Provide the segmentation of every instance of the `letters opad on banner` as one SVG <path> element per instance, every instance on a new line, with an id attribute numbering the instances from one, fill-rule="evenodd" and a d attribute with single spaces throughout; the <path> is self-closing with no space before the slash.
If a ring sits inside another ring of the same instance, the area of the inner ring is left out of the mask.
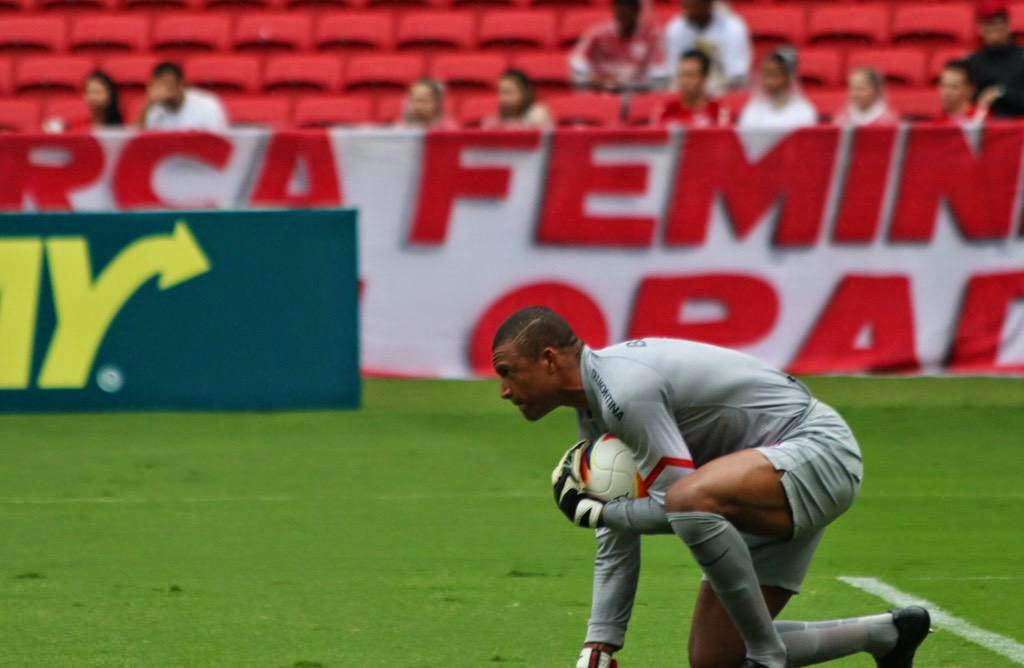
<path id="1" fill-rule="evenodd" d="M 842 130 L 826 126 L 791 132 L 660 129 L 534 132 L 382 132 L 339 130 L 299 133 L 234 132 L 221 135 L 137 135 L 104 132 L 92 137 L 0 137 L 0 172 L 16 175 L 0 181 L 0 207 L 95 209 L 346 205 L 359 208 L 361 224 L 363 366 L 371 373 L 459 377 L 488 372 L 490 335 L 499 320 L 518 304 L 546 303 L 568 312 L 587 341 L 595 345 L 642 335 L 681 336 L 732 346 L 798 372 L 1024 373 L 1024 238 L 1020 213 L 1024 124 L 1000 124 L 973 131 L 927 125 Z M 43 150 L 61 152 L 64 158 L 42 160 Z"/>
<path id="2" fill-rule="evenodd" d="M 51 410 L 148 408 L 252 408 L 357 407 L 360 394 L 357 311 L 356 218 L 352 210 L 102 214 L 33 214 L 0 216 L 0 410 Z"/>

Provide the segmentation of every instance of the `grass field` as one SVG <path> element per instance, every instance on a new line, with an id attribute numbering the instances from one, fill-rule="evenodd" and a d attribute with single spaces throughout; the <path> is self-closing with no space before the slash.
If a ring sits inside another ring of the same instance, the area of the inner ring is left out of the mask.
<path id="1" fill-rule="evenodd" d="M 569 411 L 530 425 L 499 400 L 493 382 L 367 381 L 364 410 L 356 412 L 0 416 L 0 666 L 183 666 L 482 667 L 508 664 L 544 668 L 573 666 L 588 614 L 593 540 L 591 532 L 571 527 L 552 505 L 547 480 L 552 464 L 576 435 Z M 922 598 L 979 627 L 1024 643 L 1024 381 L 972 379 L 818 379 L 808 381 L 817 394 L 843 411 L 861 440 L 867 466 L 862 498 L 827 533 L 801 595 L 782 616 L 793 619 L 830 618 L 884 610 L 889 604 L 836 580 L 839 575 L 871 576 Z M 620 656 L 624 668 L 683 666 L 692 598 L 700 575 L 676 538 L 664 536 L 647 538 L 640 589 L 627 646 Z M 1017 664 L 939 627 L 920 652 L 919 666 L 1001 667 Z M 835 663 L 849 667 L 875 665 L 864 656 Z"/>

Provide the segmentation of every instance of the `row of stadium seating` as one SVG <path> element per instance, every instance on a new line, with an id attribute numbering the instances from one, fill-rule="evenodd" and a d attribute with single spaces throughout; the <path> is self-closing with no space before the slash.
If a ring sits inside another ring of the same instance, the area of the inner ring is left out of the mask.
<path id="1" fill-rule="evenodd" d="M 471 11 L 342 11 L 315 13 L 306 11 L 227 13 L 95 13 L 60 15 L 5 15 L 0 23 L 0 52 L 172 52 L 184 50 L 233 51 L 301 51 L 330 49 L 425 50 L 509 49 L 514 48 L 549 49 L 570 47 L 586 28 L 609 19 L 608 9 L 584 9 L 557 12 L 551 9 Z M 885 3 L 837 4 L 814 6 L 754 6 L 741 8 L 755 41 L 799 45 L 973 45 L 975 38 L 972 4 L 963 2 L 943 4 L 931 2 L 891 7 Z M 666 21 L 679 13 L 675 5 L 657 8 L 659 20 Z M 1013 25 L 1024 27 L 1024 3 L 1014 7 Z"/>
<path id="2" fill-rule="evenodd" d="M 334 93 L 349 92 L 401 92 L 420 76 L 429 75 L 445 83 L 451 95 L 492 90 L 501 72 L 512 65 L 523 70 L 535 81 L 540 92 L 562 92 L 570 89 L 566 55 L 556 52 L 508 54 L 486 53 L 436 54 L 429 60 L 420 53 L 340 56 L 336 54 L 255 56 L 251 55 L 224 55 L 192 56 L 183 60 L 187 79 L 193 84 L 219 93 L 270 93 L 282 91 Z M 110 75 L 126 91 L 143 91 L 159 56 L 32 56 L 13 59 L 0 56 L 0 95 L 78 95 L 86 75 L 97 66 Z M 846 69 L 856 66 L 873 66 L 883 73 L 891 86 L 917 87 L 934 83 L 944 63 L 965 53 L 961 48 L 934 49 L 930 54 L 915 48 L 854 49 L 847 53 L 834 49 L 809 49 L 802 52 L 801 77 L 806 87 L 826 88 L 843 86 Z"/>
<path id="3" fill-rule="evenodd" d="M 309 95 L 299 96 L 280 94 L 249 96 L 232 95 L 222 98 L 232 124 L 306 128 L 339 125 L 388 125 L 400 120 L 403 100 L 401 95 L 384 95 L 375 97 Z M 560 124 L 605 127 L 647 124 L 655 107 L 666 98 L 664 94 L 635 95 L 625 107 L 619 96 L 585 93 L 547 96 L 544 101 Z M 0 131 L 29 132 L 38 130 L 47 119 L 57 118 L 67 125 L 77 125 L 87 119 L 88 111 L 80 98 L 60 97 L 42 101 L 30 98 L 0 98 Z M 938 95 L 933 88 L 893 90 L 889 97 L 893 107 L 909 119 L 926 120 L 939 117 Z M 478 94 L 462 98 L 452 105 L 455 119 L 470 128 L 496 112 L 496 97 L 492 94 Z M 826 121 L 845 104 L 846 95 L 844 90 L 820 90 L 807 93 Z M 137 119 L 143 104 L 142 96 L 135 96 L 124 106 L 128 119 Z M 725 100 L 725 104 L 736 113 L 741 109 L 745 96 L 737 95 Z"/>
<path id="4" fill-rule="evenodd" d="M 250 9 L 334 8 L 359 9 L 370 7 L 426 8 L 439 9 L 455 8 L 548 7 L 609 6 L 613 0 L 0 0 L 0 13 L 8 11 L 40 11 L 135 10 Z M 837 4 L 835 0 L 732 0 L 729 4 L 741 10 L 754 5 L 786 5 L 805 6 Z M 964 0 L 859 0 L 866 3 L 907 4 L 962 2 Z M 669 4 L 678 6 L 678 0 L 651 0 L 657 4 Z M 854 0 L 846 0 L 847 4 Z"/>

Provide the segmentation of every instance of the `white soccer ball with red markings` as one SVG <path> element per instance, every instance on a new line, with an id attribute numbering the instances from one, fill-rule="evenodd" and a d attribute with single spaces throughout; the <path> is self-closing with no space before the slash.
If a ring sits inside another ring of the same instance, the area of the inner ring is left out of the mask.
<path id="1" fill-rule="evenodd" d="M 613 434 L 605 434 L 584 448 L 580 467 L 581 481 L 585 492 L 592 497 L 606 501 L 624 497 L 635 498 L 645 495 L 644 486 L 629 448 Z"/>

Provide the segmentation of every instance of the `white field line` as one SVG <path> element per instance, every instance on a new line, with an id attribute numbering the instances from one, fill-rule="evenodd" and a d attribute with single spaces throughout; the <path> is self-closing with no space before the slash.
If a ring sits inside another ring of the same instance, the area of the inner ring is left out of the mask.
<path id="1" fill-rule="evenodd" d="M 928 609 L 933 624 L 945 629 L 995 653 L 999 654 L 1020 665 L 1024 665 L 1024 645 L 1011 638 L 983 629 L 953 615 L 927 600 L 899 590 L 876 578 L 843 576 L 838 576 L 839 581 L 878 597 L 898 606 L 918 605 Z"/>
<path id="2" fill-rule="evenodd" d="M 0 498 L 0 505 L 59 505 L 92 504 L 100 505 L 112 504 L 191 503 L 199 504 L 206 503 L 265 502 L 283 502 L 292 501 L 291 497 L 284 496 L 226 497 L 219 497 L 151 498 L 129 497 L 95 497 L 35 498 L 24 497 Z"/>

